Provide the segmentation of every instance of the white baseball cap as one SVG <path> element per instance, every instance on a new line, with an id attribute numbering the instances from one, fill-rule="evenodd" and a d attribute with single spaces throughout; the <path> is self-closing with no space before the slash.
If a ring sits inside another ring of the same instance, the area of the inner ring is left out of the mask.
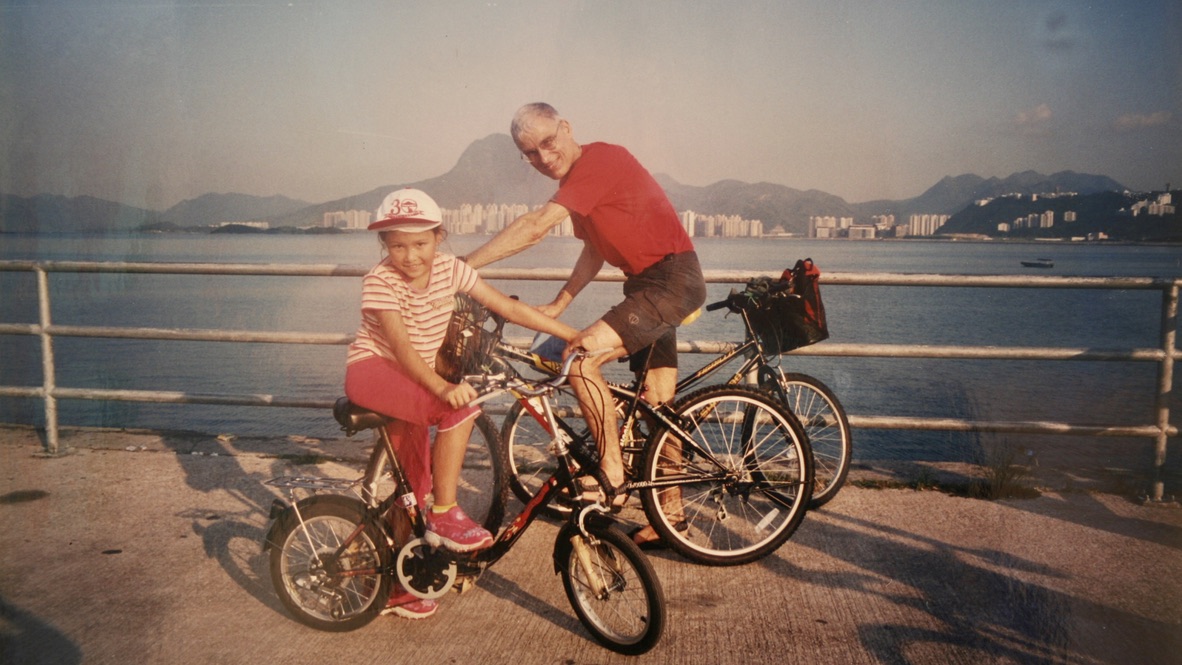
<path id="1" fill-rule="evenodd" d="M 386 196 L 375 215 L 375 221 L 368 225 L 367 229 L 375 231 L 388 231 L 419 232 L 433 229 L 442 225 L 442 217 L 440 208 L 432 198 L 420 190 L 411 188 L 404 188 L 393 192 Z"/>

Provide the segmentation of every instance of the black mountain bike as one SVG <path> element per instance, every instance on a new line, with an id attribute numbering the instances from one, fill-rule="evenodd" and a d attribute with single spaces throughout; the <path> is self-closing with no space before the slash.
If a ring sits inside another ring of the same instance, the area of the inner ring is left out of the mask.
<path id="1" fill-rule="evenodd" d="M 851 430 L 847 414 L 834 392 L 821 381 L 807 374 L 783 371 L 781 354 L 768 352 L 783 345 L 775 340 L 763 341 L 775 335 L 774 331 L 758 330 L 752 316 L 774 298 L 797 297 L 778 293 L 776 288 L 757 287 L 752 284 L 742 291 L 733 292 L 727 299 L 707 305 L 708 312 L 725 308 L 742 316 L 746 340 L 678 382 L 676 392 L 681 395 L 702 383 L 704 379 L 737 359 L 743 360 L 724 385 L 739 386 L 754 378 L 757 384 L 790 410 L 804 428 L 812 454 L 815 479 L 809 509 L 818 508 L 834 498 L 846 480 L 853 454 Z M 539 445 L 546 441 L 546 432 L 529 416 L 527 404 L 519 403 L 511 406 L 501 428 L 500 437 L 507 450 L 506 457 L 510 465 L 508 477 L 510 488 L 520 500 L 526 501 L 533 495 L 538 479 L 549 473 L 551 463 Z M 626 462 L 642 452 L 639 444 L 646 439 L 642 433 L 624 430 L 620 436 Z M 576 419 L 581 415 L 572 393 L 558 396 L 559 414 L 565 418 Z M 553 372 L 554 365 L 527 357 L 525 363 L 540 372 Z M 624 404 L 617 399 L 617 417 L 625 422 Z M 580 427 L 581 436 L 586 436 L 585 427 Z M 635 383 L 628 391 L 636 391 Z"/>
<path id="2" fill-rule="evenodd" d="M 617 408 L 626 478 L 625 491 L 639 496 L 650 524 L 670 547 L 690 560 L 709 565 L 737 565 L 758 559 L 779 548 L 794 532 L 805 515 L 813 488 L 813 457 L 806 432 L 793 413 L 762 390 L 742 385 L 720 385 L 701 388 L 668 405 L 652 406 L 642 398 L 646 369 L 632 386 L 608 384 Z M 548 446 L 558 436 L 580 453 L 580 463 L 593 467 L 589 474 L 606 486 L 598 468 L 598 448 L 574 409 L 574 396 L 566 388 L 557 394 L 552 418 L 546 417 L 539 403 L 527 395 L 517 394 L 502 427 L 510 488 L 524 504 L 532 501 L 546 478 L 555 471 Z M 498 339 L 489 347 L 488 362 L 511 370 L 516 364 L 548 375 L 556 371 L 556 363 L 536 353 L 523 351 Z M 555 501 L 552 512 L 560 515 L 578 508 L 578 495 L 572 492 Z"/>

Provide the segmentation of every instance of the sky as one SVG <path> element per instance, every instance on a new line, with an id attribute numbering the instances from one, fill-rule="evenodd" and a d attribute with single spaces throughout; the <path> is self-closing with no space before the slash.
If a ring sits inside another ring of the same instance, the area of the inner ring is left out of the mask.
<path id="1" fill-rule="evenodd" d="M 525 102 L 548 101 L 571 122 L 577 142 L 604 141 L 627 146 L 649 170 L 697 187 L 728 179 L 820 190 L 854 202 L 915 197 L 944 177 L 970 173 L 999 179 L 1024 170 L 1104 174 L 1137 191 L 1182 186 L 1182 4 L 1174 0 L 1069 1 L 1065 0 L 699 0 L 519 0 L 177 2 L 0 0 L 0 194 L 89 195 L 156 210 L 211 192 L 287 197 L 317 203 L 445 174 L 471 142 L 507 130 L 512 113 Z"/>

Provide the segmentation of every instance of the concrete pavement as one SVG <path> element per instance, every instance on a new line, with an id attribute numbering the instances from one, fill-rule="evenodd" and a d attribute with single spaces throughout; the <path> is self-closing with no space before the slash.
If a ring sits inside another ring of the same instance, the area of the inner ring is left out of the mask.
<path id="1" fill-rule="evenodd" d="M 651 554 L 667 598 L 669 623 L 660 645 L 640 658 L 621 657 L 593 643 L 574 615 L 548 560 L 556 526 L 540 520 L 470 593 L 446 596 L 436 617 L 420 622 L 382 616 L 361 630 L 343 634 L 319 633 L 289 619 L 271 589 L 266 560 L 260 549 L 273 492 L 261 481 L 287 472 L 309 451 L 350 460 L 362 456 L 367 441 L 234 440 L 198 435 L 66 430 L 61 439 L 72 453 L 46 459 L 35 431 L 0 426 L 0 663 L 511 663 L 518 665 L 569 663 L 1179 663 L 1182 639 L 1182 510 L 1175 505 L 1146 505 L 1123 493 L 1045 490 L 1039 498 L 989 502 L 936 492 L 847 486 L 830 505 L 809 514 L 795 536 L 775 554 L 755 564 L 728 568 L 703 568 L 666 553 Z M 354 475 L 343 461 L 300 469 L 327 475 Z"/>

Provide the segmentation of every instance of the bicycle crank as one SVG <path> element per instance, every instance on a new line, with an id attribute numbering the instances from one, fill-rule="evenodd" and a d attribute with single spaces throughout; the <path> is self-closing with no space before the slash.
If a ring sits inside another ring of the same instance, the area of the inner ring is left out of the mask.
<path id="1" fill-rule="evenodd" d="M 417 538 L 410 541 L 400 549 L 395 561 L 395 571 L 398 582 L 414 596 L 423 599 L 438 599 L 450 591 L 457 579 L 457 566 L 455 562 L 432 547 L 423 539 Z"/>

